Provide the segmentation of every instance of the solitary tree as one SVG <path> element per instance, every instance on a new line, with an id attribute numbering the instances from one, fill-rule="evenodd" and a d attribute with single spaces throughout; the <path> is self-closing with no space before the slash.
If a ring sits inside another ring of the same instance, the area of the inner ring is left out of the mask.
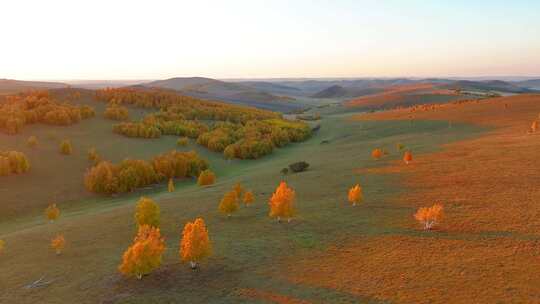
<path id="1" fill-rule="evenodd" d="M 175 190 L 175 188 L 174 183 L 172 178 L 170 178 L 168 182 L 168 192 L 174 192 Z"/>
<path id="2" fill-rule="evenodd" d="M 223 152 L 225 159 L 227 159 L 229 161 L 235 157 L 235 149 L 233 145 L 230 145 L 226 147 Z"/>
<path id="3" fill-rule="evenodd" d="M 208 169 L 207 169 L 203 171 L 202 171 L 199 176 L 198 179 L 198 185 L 202 186 L 214 184 L 216 178 L 214 173 Z"/>
<path id="4" fill-rule="evenodd" d="M 241 184 L 240 183 L 236 183 L 233 189 L 235 191 L 238 198 L 241 198 L 244 191 L 244 190 Z"/>
<path id="5" fill-rule="evenodd" d="M 294 205 L 295 201 L 295 193 L 292 189 L 287 186 L 286 182 L 282 181 L 275 191 L 270 199 L 269 203 L 270 207 L 270 217 L 277 217 L 278 222 L 280 222 L 282 217 L 287 218 L 289 223 L 295 213 L 295 209 Z"/>
<path id="6" fill-rule="evenodd" d="M 96 163 L 99 161 L 99 156 L 95 148 L 92 148 L 88 150 L 88 160 L 93 162 Z"/>
<path id="7" fill-rule="evenodd" d="M 193 222 L 187 222 L 183 230 L 182 237 L 180 244 L 180 249 L 179 254 L 182 262 L 189 262 L 192 269 L 196 268 L 199 261 L 207 257 L 211 254 L 211 245 L 208 234 L 208 231 L 202 218 L 198 218 Z"/>
<path id="8" fill-rule="evenodd" d="M 350 203 L 354 206 L 356 206 L 356 204 L 361 203 L 363 199 L 363 194 L 362 189 L 359 184 L 356 184 L 355 186 L 349 189 L 348 195 L 348 199 Z"/>
<path id="9" fill-rule="evenodd" d="M 158 205 L 151 199 L 146 197 L 141 197 L 136 206 L 135 219 L 139 226 L 148 225 L 154 227 L 159 227 L 160 219 L 160 209 Z"/>
<path id="10" fill-rule="evenodd" d="M 53 222 L 58 218 L 60 214 L 60 210 L 59 209 L 56 205 L 57 204 L 53 203 L 48 206 L 45 211 L 46 218 L 52 223 Z"/>
<path id="11" fill-rule="evenodd" d="M 443 206 L 438 203 L 430 207 L 422 207 L 418 209 L 414 216 L 416 220 L 417 220 L 423 224 L 425 230 L 429 230 L 436 224 L 440 222 L 443 216 Z"/>
<path id="12" fill-rule="evenodd" d="M 377 148 L 373 150 L 371 155 L 372 155 L 373 158 L 377 160 L 381 158 L 383 155 L 383 151 L 381 149 Z"/>
<path id="13" fill-rule="evenodd" d="M 531 125 L 531 129 L 530 127 L 531 133 L 535 133 L 538 129 L 538 122 L 536 119 Z"/>
<path id="14" fill-rule="evenodd" d="M 409 151 L 407 151 L 404 153 L 403 160 L 406 164 L 408 164 L 412 161 L 413 157 L 412 159 L 412 153 Z"/>
<path id="15" fill-rule="evenodd" d="M 60 144 L 60 153 L 65 154 L 63 155 L 68 155 L 72 154 L 72 146 L 70 141 L 68 140 L 63 140 Z"/>
<path id="16" fill-rule="evenodd" d="M 254 196 L 252 191 L 247 191 L 244 193 L 243 200 L 244 203 L 246 207 L 247 206 L 251 205 L 254 201 Z"/>
<path id="17" fill-rule="evenodd" d="M 232 191 L 227 192 L 222 199 L 219 205 L 219 211 L 225 214 L 229 217 L 230 217 L 233 212 L 237 211 L 238 207 L 238 197 L 236 191 L 232 190 Z"/>
<path id="18" fill-rule="evenodd" d="M 134 276 L 138 279 L 141 279 L 143 275 L 149 274 L 155 269 L 160 266 L 162 259 L 162 255 L 165 249 L 165 242 L 160 233 L 160 229 L 158 228 L 147 225 L 143 225 L 138 228 L 138 233 L 134 240 L 132 245 L 124 252 L 122 262 L 118 270 L 127 277 Z"/>
<path id="19" fill-rule="evenodd" d="M 36 136 L 30 136 L 27 141 L 27 145 L 32 148 L 34 148 L 38 145 L 38 141 Z"/>
<path id="20" fill-rule="evenodd" d="M 3 252 L 5 247 L 5 241 L 0 239 L 0 256 Z"/>
<path id="21" fill-rule="evenodd" d="M 65 246 L 66 241 L 63 235 L 60 234 L 51 240 L 51 249 L 52 247 L 55 251 L 57 255 L 60 255 Z"/>

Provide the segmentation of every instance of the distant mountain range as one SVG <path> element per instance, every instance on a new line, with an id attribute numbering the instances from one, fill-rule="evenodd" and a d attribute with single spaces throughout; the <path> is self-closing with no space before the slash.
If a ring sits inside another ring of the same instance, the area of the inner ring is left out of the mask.
<path id="1" fill-rule="evenodd" d="M 65 88 L 69 86 L 65 83 L 53 82 L 27 81 L 25 81 L 7 79 L 0 79 L 0 94 L 13 94 L 18 93 L 24 91 L 35 90 L 52 89 Z"/>

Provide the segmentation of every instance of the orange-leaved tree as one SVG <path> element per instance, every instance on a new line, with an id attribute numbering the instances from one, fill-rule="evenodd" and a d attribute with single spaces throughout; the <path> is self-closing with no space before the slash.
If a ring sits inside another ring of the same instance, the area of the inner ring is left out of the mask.
<path id="1" fill-rule="evenodd" d="M 356 206 L 356 204 L 361 203 L 363 200 L 363 192 L 361 186 L 358 184 L 355 185 L 355 186 L 349 189 L 348 195 L 348 199 L 350 203 L 354 206 Z"/>
<path id="2" fill-rule="evenodd" d="M 216 178 L 214 173 L 208 169 L 202 171 L 199 176 L 198 179 L 198 185 L 202 186 L 206 185 L 210 185 L 214 183 Z"/>
<path id="3" fill-rule="evenodd" d="M 182 237 L 180 244 L 180 249 L 179 254 L 182 262 L 189 262 L 192 269 L 196 268 L 199 261 L 207 257 L 211 254 L 211 244 L 209 238 L 207 229 L 204 221 L 202 218 L 198 218 L 193 222 L 187 222 L 183 230 Z"/>
<path id="4" fill-rule="evenodd" d="M 383 151 L 379 148 L 377 148 L 373 150 L 371 155 L 372 155 L 373 158 L 377 160 L 381 158 L 383 155 Z"/>
<path id="5" fill-rule="evenodd" d="M 280 222 L 281 218 L 287 218 L 289 222 L 295 214 L 295 191 L 287 186 L 286 182 L 282 181 L 275 191 L 272 195 L 269 202 L 270 208 L 270 217 L 277 217 L 278 222 Z"/>
<path id="6" fill-rule="evenodd" d="M 148 225 L 154 227 L 159 227 L 160 219 L 160 209 L 158 205 L 151 199 L 146 197 L 141 197 L 136 206 L 135 219 L 139 226 Z"/>
<path id="7" fill-rule="evenodd" d="M 423 224 L 425 230 L 430 230 L 433 226 L 441 221 L 443 216 L 443 207 L 440 203 L 436 203 L 431 207 L 422 207 L 418 209 L 414 216 L 416 220 L 417 220 Z"/>
<path id="8" fill-rule="evenodd" d="M 168 182 L 168 192 L 174 192 L 175 190 L 175 188 L 174 183 L 172 178 L 170 178 Z"/>
<path id="9" fill-rule="evenodd" d="M 143 275 L 148 274 L 161 265 L 162 255 L 165 249 L 165 242 L 163 237 L 161 236 L 159 228 L 148 226 L 150 225 L 143 225 L 138 228 L 138 233 L 134 240 L 132 245 L 124 252 L 122 262 L 119 267 L 119 271 L 126 276 L 134 276 L 141 280 Z"/>
<path id="10" fill-rule="evenodd" d="M 241 198 L 244 191 L 244 190 L 241 184 L 240 183 L 236 183 L 234 187 L 233 188 L 233 189 L 236 193 L 238 198 Z"/>
<path id="11" fill-rule="evenodd" d="M 53 203 L 48 206 L 45 211 L 46 218 L 51 222 L 53 222 L 58 218 L 60 214 L 60 210 L 59 209 L 56 205 L 57 204 Z"/>
<path id="12" fill-rule="evenodd" d="M 535 120 L 531 125 L 530 131 L 532 132 L 530 133 L 535 133 L 538 129 L 539 125 L 538 127 L 539 124 L 537 120 Z"/>
<path id="13" fill-rule="evenodd" d="M 60 234 L 51 240 L 51 249 L 52 247 L 55 251 L 57 255 L 60 255 L 62 251 L 65 247 L 65 243 L 66 243 L 65 239 L 63 235 Z"/>
<path id="14" fill-rule="evenodd" d="M 408 164 L 412 161 L 413 157 L 412 159 L 412 153 L 409 151 L 407 151 L 404 153 L 403 160 L 406 164 Z"/>
<path id="15" fill-rule="evenodd" d="M 246 191 L 244 194 L 243 199 L 243 203 L 247 206 L 251 205 L 254 201 L 254 196 L 252 191 Z"/>
<path id="16" fill-rule="evenodd" d="M 220 202 L 219 207 L 219 211 L 225 214 L 229 217 L 230 217 L 233 212 L 237 211 L 238 207 L 238 197 L 236 191 L 233 190 L 226 193 Z"/>

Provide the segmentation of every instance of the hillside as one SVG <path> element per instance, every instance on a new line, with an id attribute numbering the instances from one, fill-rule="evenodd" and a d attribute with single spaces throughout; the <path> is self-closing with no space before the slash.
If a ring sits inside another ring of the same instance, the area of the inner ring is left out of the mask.
<path id="1" fill-rule="evenodd" d="M 5 94 L 12 94 L 32 90 L 51 89 L 60 88 L 64 88 L 68 86 L 67 84 L 55 82 L 26 81 L 7 79 L 0 79 L 0 95 Z"/>

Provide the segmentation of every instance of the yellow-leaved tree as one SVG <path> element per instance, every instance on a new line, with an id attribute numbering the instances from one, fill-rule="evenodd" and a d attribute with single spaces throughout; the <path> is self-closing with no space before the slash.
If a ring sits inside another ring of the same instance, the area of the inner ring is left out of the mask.
<path id="1" fill-rule="evenodd" d="M 138 279 L 141 279 L 143 275 L 148 274 L 161 265 L 162 255 L 165 249 L 165 242 L 160 233 L 160 229 L 158 228 L 147 225 L 143 225 L 138 228 L 138 233 L 134 240 L 132 245 L 124 252 L 122 262 L 118 270 L 127 277 L 134 276 Z"/>
<path id="2" fill-rule="evenodd" d="M 363 192 L 361 186 L 358 184 L 355 185 L 355 186 L 349 189 L 348 195 L 348 199 L 350 203 L 354 206 L 355 206 L 363 201 Z"/>
<path id="3" fill-rule="evenodd" d="M 60 255 L 65 247 L 65 243 L 66 243 L 65 239 L 63 235 L 60 234 L 51 240 L 51 248 L 53 248 L 54 249 L 56 254 L 59 255 Z"/>
<path id="4" fill-rule="evenodd" d="M 52 223 L 53 222 L 58 218 L 60 214 L 60 210 L 59 209 L 56 205 L 57 204 L 53 203 L 48 206 L 45 211 L 46 218 Z"/>
<path id="5" fill-rule="evenodd" d="M 5 247 L 5 241 L 0 239 L 0 256 L 3 252 Z"/>
<path id="6" fill-rule="evenodd" d="M 146 197 L 141 197 L 137 204 L 136 208 L 135 217 L 136 222 L 139 226 L 148 225 L 154 227 L 159 227 L 160 219 L 160 209 L 158 205 L 151 199 Z"/>
<path id="7" fill-rule="evenodd" d="M 70 141 L 68 140 L 63 140 L 60 144 L 60 153 L 65 155 L 69 155 L 72 154 L 72 145 Z"/>
<path id="8" fill-rule="evenodd" d="M 182 262 L 189 262 L 192 269 L 197 268 L 197 263 L 211 254 L 211 244 L 209 238 L 207 229 L 204 221 L 202 218 L 198 218 L 193 222 L 188 222 L 183 229 L 182 238 L 180 242 L 180 249 L 179 254 Z"/>
<path id="9" fill-rule="evenodd" d="M 277 217 L 278 222 L 280 222 L 282 217 L 287 218 L 289 223 L 296 212 L 295 207 L 295 191 L 287 186 L 286 182 L 282 181 L 275 191 L 270 199 L 269 203 L 270 207 L 270 217 Z"/>
<path id="10" fill-rule="evenodd" d="M 233 188 L 234 192 L 235 191 L 238 198 L 241 198 L 244 191 L 244 190 L 241 184 L 240 183 L 236 183 L 234 187 Z"/>
<path id="11" fill-rule="evenodd" d="M 174 192 L 175 190 L 175 188 L 174 183 L 172 178 L 170 178 L 168 182 L 168 192 Z"/>
<path id="12" fill-rule="evenodd" d="M 247 206 L 251 205 L 254 201 L 254 196 L 252 191 L 247 191 L 244 193 L 243 200 L 244 203 L 246 207 Z"/>
<path id="13" fill-rule="evenodd" d="M 38 144 L 38 140 L 36 136 L 30 136 L 27 140 L 27 145 L 32 148 L 35 148 Z"/>
<path id="14" fill-rule="evenodd" d="M 233 212 L 237 211 L 238 207 L 238 197 L 236 191 L 233 190 L 226 193 L 220 202 L 219 207 L 218 206 L 219 211 L 225 214 L 229 217 L 230 217 Z"/>
<path id="15" fill-rule="evenodd" d="M 214 184 L 216 178 L 214 173 L 208 169 L 207 169 L 203 171 L 202 171 L 199 176 L 198 179 L 198 185 L 202 186 Z"/>
<path id="16" fill-rule="evenodd" d="M 443 207 L 440 203 L 436 203 L 431 207 L 422 207 L 418 209 L 414 216 L 416 220 L 417 220 L 423 224 L 425 230 L 429 230 L 436 224 L 440 222 L 443 216 Z"/>

